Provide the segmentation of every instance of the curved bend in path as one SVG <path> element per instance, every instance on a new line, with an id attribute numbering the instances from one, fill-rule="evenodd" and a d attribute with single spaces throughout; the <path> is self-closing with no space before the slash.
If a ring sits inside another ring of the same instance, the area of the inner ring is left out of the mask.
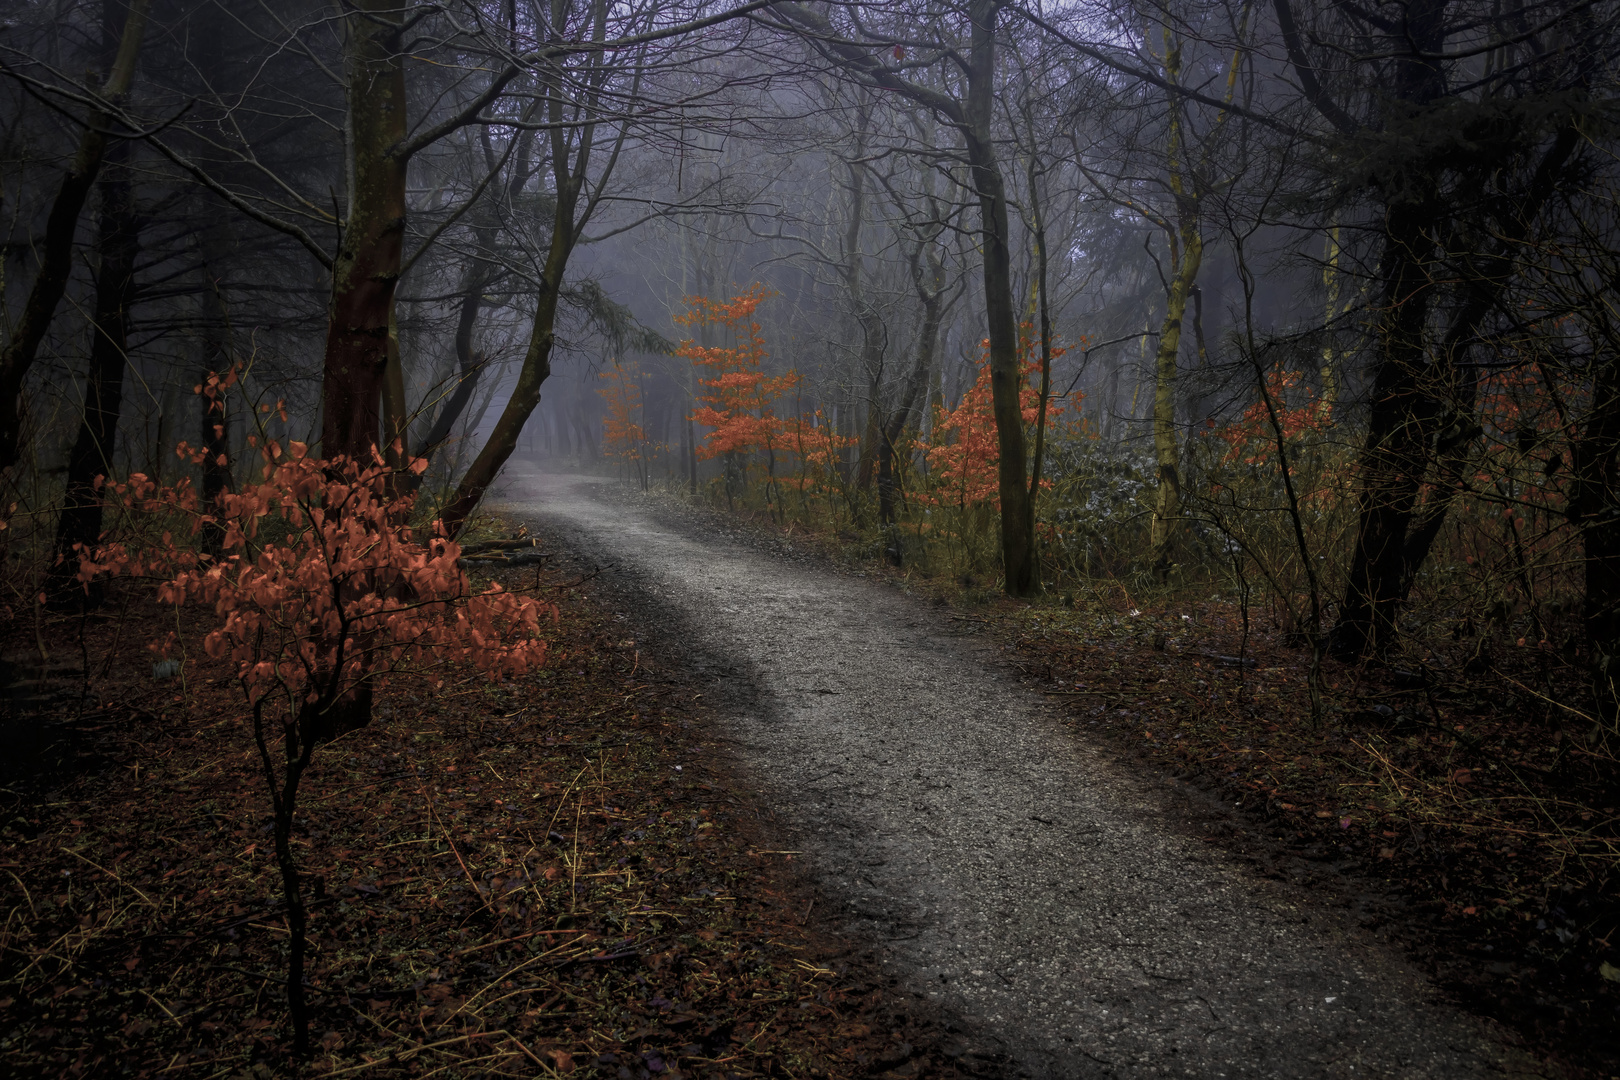
<path id="1" fill-rule="evenodd" d="M 1161 827 L 1147 791 L 1060 726 L 1037 697 L 1000 672 L 984 646 L 954 635 L 940 614 L 889 588 L 785 560 L 683 527 L 582 477 L 545 475 L 514 462 L 504 484 L 504 510 L 544 522 L 584 555 L 609 562 L 631 588 L 683 614 L 704 649 L 755 682 L 725 732 L 795 830 L 826 895 L 843 906 L 843 929 L 878 946 L 902 981 L 1001 1046 L 1022 1073 L 1045 1077 L 1328 1077 L 1473 1078 L 1523 1074 L 1468 1016 L 1437 1002 L 1426 982 L 1384 950 L 1312 927 L 1272 889 L 1223 864 L 1220 856 Z"/>

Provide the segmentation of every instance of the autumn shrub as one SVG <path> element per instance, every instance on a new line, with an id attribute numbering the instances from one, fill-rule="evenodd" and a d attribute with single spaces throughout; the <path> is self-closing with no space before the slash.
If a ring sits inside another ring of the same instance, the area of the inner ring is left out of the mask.
<path id="1" fill-rule="evenodd" d="M 647 490 L 653 461 L 663 448 L 650 442 L 645 427 L 644 375 L 638 363 L 625 364 L 615 357 L 611 362 L 611 368 L 600 373 L 604 385 L 597 390 L 608 409 L 603 419 L 603 456 L 623 461 L 643 491 Z"/>
<path id="2" fill-rule="evenodd" d="M 1583 635 L 1579 624 L 1585 564 L 1579 534 L 1568 513 L 1575 497 L 1578 418 L 1590 409 L 1591 387 L 1565 368 L 1529 362 L 1522 367 L 1487 372 L 1478 380 L 1479 421 L 1472 452 L 1449 463 L 1455 492 L 1425 491 L 1425 506 L 1450 505 L 1430 557 L 1414 576 L 1413 587 L 1430 618 L 1447 618 L 1455 630 L 1475 638 L 1475 656 L 1482 655 L 1492 637 L 1542 643 L 1572 654 Z"/>
<path id="3" fill-rule="evenodd" d="M 1324 400 L 1295 363 L 1280 361 L 1256 367 L 1238 401 L 1242 410 L 1227 420 L 1207 419 L 1190 433 L 1184 457 L 1185 543 L 1182 548 L 1183 581 L 1227 582 L 1236 594 L 1258 597 L 1277 607 L 1280 624 L 1290 631 L 1307 632 L 1339 585 L 1325 576 L 1327 567 L 1338 568 L 1354 527 L 1354 448 L 1331 403 Z"/>
<path id="4" fill-rule="evenodd" d="M 952 575 L 986 572 L 999 565 L 1000 543 L 999 449 L 993 408 L 988 340 L 981 342 L 981 358 L 975 380 L 954 406 L 937 406 L 925 440 L 907 441 L 907 446 L 915 445 L 921 467 L 914 470 L 899 469 L 902 478 L 911 476 L 910 493 L 903 503 L 903 515 L 909 516 L 926 553 Z M 1035 426 L 1041 421 L 1039 395 L 1034 376 L 1038 369 L 1037 344 L 1027 323 L 1020 333 L 1021 372 L 1020 403 L 1029 447 L 1035 446 Z M 1060 401 L 1049 402 L 1044 420 L 1050 435 L 1063 420 L 1065 407 Z M 1042 480 L 1036 506 L 1049 501 L 1051 482 Z M 1060 345 L 1052 350 L 1055 357 L 1064 354 Z M 896 458 L 909 461 L 910 454 L 900 453 Z"/>
<path id="5" fill-rule="evenodd" d="M 275 852 L 282 878 L 291 934 L 287 988 L 298 1051 L 309 1047 L 303 976 L 307 919 L 291 840 L 300 782 L 319 746 L 368 721 L 370 695 L 396 673 L 465 662 L 493 680 L 517 676 L 543 663 L 547 647 L 537 634 L 540 619 L 555 609 L 494 586 L 475 592 L 458 564 L 459 546 L 441 534 L 422 537 L 408 525 L 414 496 L 400 493 L 399 474 L 378 455 L 372 463 L 312 458 L 300 442 L 283 448 L 273 439 L 262 446 L 263 467 L 257 479 L 205 505 L 188 480 L 163 486 L 140 474 L 102 486 L 107 502 L 120 509 L 121 535 L 80 556 L 79 580 L 87 587 L 110 575 L 155 581 L 159 600 L 176 608 L 192 604 L 212 611 L 213 625 L 200 643 L 206 655 L 227 665 L 244 693 L 244 724 L 258 750 L 273 812 Z M 182 643 L 173 632 L 151 648 L 166 656 Z M 201 455 L 182 443 L 179 455 L 197 463 Z"/>
<path id="6" fill-rule="evenodd" d="M 855 488 L 843 466 L 843 455 L 856 444 L 856 440 L 838 433 L 820 409 L 806 417 L 798 417 L 787 427 L 785 443 L 793 457 L 794 466 L 790 481 L 796 498 L 798 519 L 807 523 L 818 521 L 836 527 L 853 523 L 858 516 Z"/>
<path id="7" fill-rule="evenodd" d="M 999 559 L 999 453 L 990 388 L 991 373 L 988 358 L 981 362 L 976 378 L 954 407 L 937 407 L 929 443 L 923 450 L 928 469 L 915 501 L 919 504 L 917 528 L 926 548 L 936 555 L 953 575 L 988 571 Z M 1028 420 L 1033 419 L 1031 390 L 1025 386 L 1021 400 Z"/>
<path id="8" fill-rule="evenodd" d="M 785 416 L 781 405 L 789 392 L 810 389 L 795 371 L 773 374 L 756 310 L 772 294 L 759 284 L 723 303 L 688 297 L 679 326 L 717 329 L 732 339 L 722 346 L 683 341 L 677 353 L 695 366 L 702 391 L 689 419 L 707 429 L 695 451 L 700 459 L 720 461 L 722 468 L 709 491 L 731 509 L 765 509 L 780 523 L 790 517 L 853 541 L 857 551 L 954 577 L 994 576 L 1000 563 L 999 457 L 986 344 L 974 381 L 955 402 L 940 402 L 901 430 L 892 445 L 893 506 L 886 519 L 865 469 L 850 464 L 858 440 L 838 432 L 821 411 Z M 1175 587 L 1201 587 L 1237 578 L 1272 590 L 1288 613 L 1284 621 L 1299 623 L 1313 589 L 1301 564 L 1286 489 L 1295 487 L 1308 547 L 1328 557 L 1341 550 L 1352 516 L 1352 453 L 1328 403 L 1321 401 L 1295 365 L 1274 363 L 1246 395 L 1236 416 L 1198 428 L 1185 444 L 1186 487 Z M 1146 448 L 1128 439 L 1104 440 L 1081 407 L 1083 395 L 1058 396 L 1040 413 L 1038 341 L 1027 323 L 1021 330 L 1020 396 L 1027 445 L 1034 451 L 1037 426 L 1044 426 L 1044 456 L 1036 502 L 1038 539 L 1048 584 L 1069 588 L 1104 576 L 1156 587 L 1143 576 L 1158 468 Z M 640 400 L 631 374 L 618 367 L 605 375 L 609 441 L 631 460 L 644 440 L 634 418 Z M 1280 450 L 1267 403 L 1276 408 L 1282 443 Z"/>
<path id="9" fill-rule="evenodd" d="M 696 453 L 701 460 L 722 459 L 722 485 L 729 505 L 748 489 L 753 468 L 764 467 L 763 493 L 767 506 L 780 522 L 785 512 L 778 483 L 779 455 L 784 455 L 797 421 L 777 414 L 778 400 L 800 382 L 795 370 L 773 375 L 764 369 L 768 353 L 760 324 L 752 318 L 759 305 L 773 294 L 758 283 L 745 292 L 722 303 L 699 297 L 686 298 L 687 310 L 675 320 L 682 328 L 714 327 L 732 336 L 733 345 L 704 346 L 691 339 L 683 340 L 675 353 L 703 372 L 697 381 L 703 388 L 691 419 L 709 429 Z"/>

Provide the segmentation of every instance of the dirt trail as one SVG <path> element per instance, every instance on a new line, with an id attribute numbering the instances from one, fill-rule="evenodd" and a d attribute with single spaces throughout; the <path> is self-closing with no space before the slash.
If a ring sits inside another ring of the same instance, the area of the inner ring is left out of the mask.
<path id="1" fill-rule="evenodd" d="M 617 587 L 706 658 L 730 718 L 727 736 L 804 849 L 844 932 L 877 944 L 903 982 L 1013 1057 L 1019 1073 L 1048 1077 L 1478 1077 L 1540 1074 L 1495 1044 L 1477 1021 L 1437 1001 L 1433 989 L 1400 959 L 1289 904 L 1277 890 L 1224 864 L 1221 854 L 1167 830 L 1153 794 L 1062 727 L 961 625 L 893 590 L 707 534 L 588 478 L 542 474 L 513 462 L 504 484 L 503 511 L 545 523 L 584 555 L 608 563 Z"/>

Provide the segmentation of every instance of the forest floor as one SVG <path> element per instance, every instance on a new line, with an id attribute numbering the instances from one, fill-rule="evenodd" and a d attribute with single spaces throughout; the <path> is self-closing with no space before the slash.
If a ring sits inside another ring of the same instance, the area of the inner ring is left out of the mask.
<path id="1" fill-rule="evenodd" d="M 1519 1044 L 1577 1076 L 1620 1077 L 1620 811 L 1615 807 L 1614 764 L 1589 753 L 1585 738 L 1592 724 L 1562 703 L 1586 700 L 1579 669 L 1532 645 L 1504 650 L 1489 666 L 1466 671 L 1467 649 L 1412 650 L 1386 664 L 1356 667 L 1323 661 L 1318 724 L 1311 721 L 1308 651 L 1258 612 L 1267 629 L 1245 635 L 1236 603 L 1133 603 L 1118 595 L 1055 614 L 998 602 L 983 617 L 1017 654 L 1012 663 L 1064 705 L 1076 736 L 1106 744 L 1120 762 L 1235 809 L 1199 835 L 1262 877 L 1306 887 L 1319 903 L 1353 911 L 1357 924 L 1400 947 L 1452 999 L 1511 1030 Z"/>
<path id="2" fill-rule="evenodd" d="M 1370 810 L 1380 779 L 1365 769 L 1346 779 L 1318 748 L 1318 767 L 1268 762 L 1279 775 L 1262 794 L 1245 771 L 1260 734 L 1274 755 L 1309 742 L 1373 742 L 1362 720 L 1312 728 L 1294 693 L 1299 656 L 1254 633 L 1243 662 L 1225 667 L 1231 645 L 1222 610 L 1140 612 L 1102 598 L 1069 608 L 991 603 L 956 609 L 917 581 L 844 558 L 818 539 L 584 477 L 548 475 L 532 467 L 510 469 L 503 512 L 539 523 L 577 559 L 598 565 L 620 608 L 649 623 L 716 708 L 713 738 L 731 754 L 809 862 L 829 933 L 873 945 L 904 988 L 935 1001 L 980 1053 L 1004 1052 L 1020 1074 L 1052 1076 L 1369 1076 L 1603 1075 L 1607 1019 L 1613 1015 L 1601 955 L 1593 958 L 1562 1030 L 1457 999 L 1403 954 L 1404 931 L 1426 917 L 1390 878 L 1402 850 L 1436 835 L 1426 820 L 1395 828 L 1415 804 Z M 1445 887 L 1459 924 L 1508 926 L 1487 886 L 1456 873 Z M 1590 958 L 1606 932 L 1574 898 L 1560 929 Z M 1345 700 L 1384 705 L 1382 682 L 1334 672 Z M 1390 739 L 1435 722 L 1391 709 Z M 1220 731 L 1228 700 L 1257 728 Z M 1394 770 L 1419 767 L 1405 743 L 1384 755 Z M 1370 872 L 1358 873 L 1349 847 L 1363 848 L 1376 839 Z M 1474 784 L 1453 765 L 1448 783 Z M 1584 845 L 1569 862 L 1596 856 Z"/>
<path id="3" fill-rule="evenodd" d="M 1556 643 L 1507 642 L 1482 655 L 1473 640 L 1452 635 L 1408 645 L 1406 656 L 1364 668 L 1321 662 L 1319 721 L 1312 721 L 1308 650 L 1281 630 L 1266 609 L 1244 613 L 1234 601 L 1143 601 L 1116 585 L 1035 604 L 1009 602 L 974 582 L 939 580 L 892 568 L 842 539 L 666 500 L 662 509 L 777 552 L 787 547 L 941 605 L 941 616 L 994 640 L 1028 687 L 1058 706 L 1070 736 L 1151 785 L 1183 835 L 1220 853 L 1244 874 L 1277 882 L 1318 918 L 1399 950 L 1450 1000 L 1498 1025 L 1501 1036 L 1558 1075 L 1620 1077 L 1620 811 L 1614 807 L 1613 764 L 1593 756 L 1583 738 L 1591 724 L 1569 705 L 1584 700 L 1580 669 Z"/>
<path id="4" fill-rule="evenodd" d="M 1579 699 L 1547 650 L 1514 649 L 1466 680 L 1442 647 L 1400 669 L 1324 668 L 1326 724 L 1310 726 L 1303 654 L 1255 612 L 1246 642 L 1232 605 L 1145 604 L 1117 591 L 1033 606 L 861 561 L 847 545 L 678 503 L 578 487 L 528 505 L 554 559 L 501 577 L 560 606 L 545 674 L 496 688 L 469 677 L 395 682 L 371 726 L 327 747 L 307 785 L 298 845 L 312 884 L 317 1053 L 305 1075 L 854 1076 L 1354 1076 L 1619 1075 L 1614 817 L 1589 781 L 1577 727 L 1554 703 Z M 268 809 L 233 682 L 196 654 L 179 682 L 154 680 L 145 641 L 174 627 L 172 613 L 132 601 L 89 619 L 39 612 L 9 628 L 0 673 L 0 1049 L 9 1075 L 264 1077 L 291 1070 L 280 979 L 287 934 L 266 832 Z"/>
<path id="5" fill-rule="evenodd" d="M 287 928 L 269 841 L 268 799 L 245 726 L 240 692 L 224 667 L 193 650 L 180 680 L 157 681 L 145 643 L 175 627 L 173 613 L 130 594 L 88 619 L 39 611 L 15 622 L 5 640 L 0 742 L 0 1050 L 6 1076 L 144 1077 L 395 1076 L 805 1077 L 986 1075 L 997 1063 L 971 1056 L 924 1004 L 897 990 L 874 956 L 823 932 L 810 914 L 817 894 L 757 800 L 712 745 L 710 712 L 690 676 L 666 660 L 569 565 L 502 571 L 508 587 L 533 591 L 560 608 L 547 671 L 497 688 L 470 672 L 395 681 L 379 699 L 373 724 L 322 749 L 306 781 L 295 841 L 310 888 L 315 1058 L 299 1066 L 290 1061 L 283 983 Z"/>

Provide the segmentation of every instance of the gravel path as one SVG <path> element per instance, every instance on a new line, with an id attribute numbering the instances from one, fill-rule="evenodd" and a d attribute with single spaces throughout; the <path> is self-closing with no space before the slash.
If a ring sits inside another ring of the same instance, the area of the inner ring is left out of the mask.
<path id="1" fill-rule="evenodd" d="M 588 477 L 547 475 L 514 461 L 503 482 L 503 512 L 540 522 L 583 555 L 607 563 L 615 589 L 676 630 L 693 657 L 703 655 L 729 719 L 726 735 L 810 860 L 840 930 L 877 946 L 907 987 L 930 997 L 981 1041 L 1012 1057 L 1016 1074 L 1049 1077 L 1476 1077 L 1541 1075 L 1491 1041 L 1478 1022 L 1438 1001 L 1432 988 L 1397 957 L 1290 904 L 1280 891 L 1225 864 L 1220 854 L 1165 827 L 1160 798 L 1082 742 L 998 664 L 990 649 L 934 610 L 889 588 L 711 534 Z"/>

